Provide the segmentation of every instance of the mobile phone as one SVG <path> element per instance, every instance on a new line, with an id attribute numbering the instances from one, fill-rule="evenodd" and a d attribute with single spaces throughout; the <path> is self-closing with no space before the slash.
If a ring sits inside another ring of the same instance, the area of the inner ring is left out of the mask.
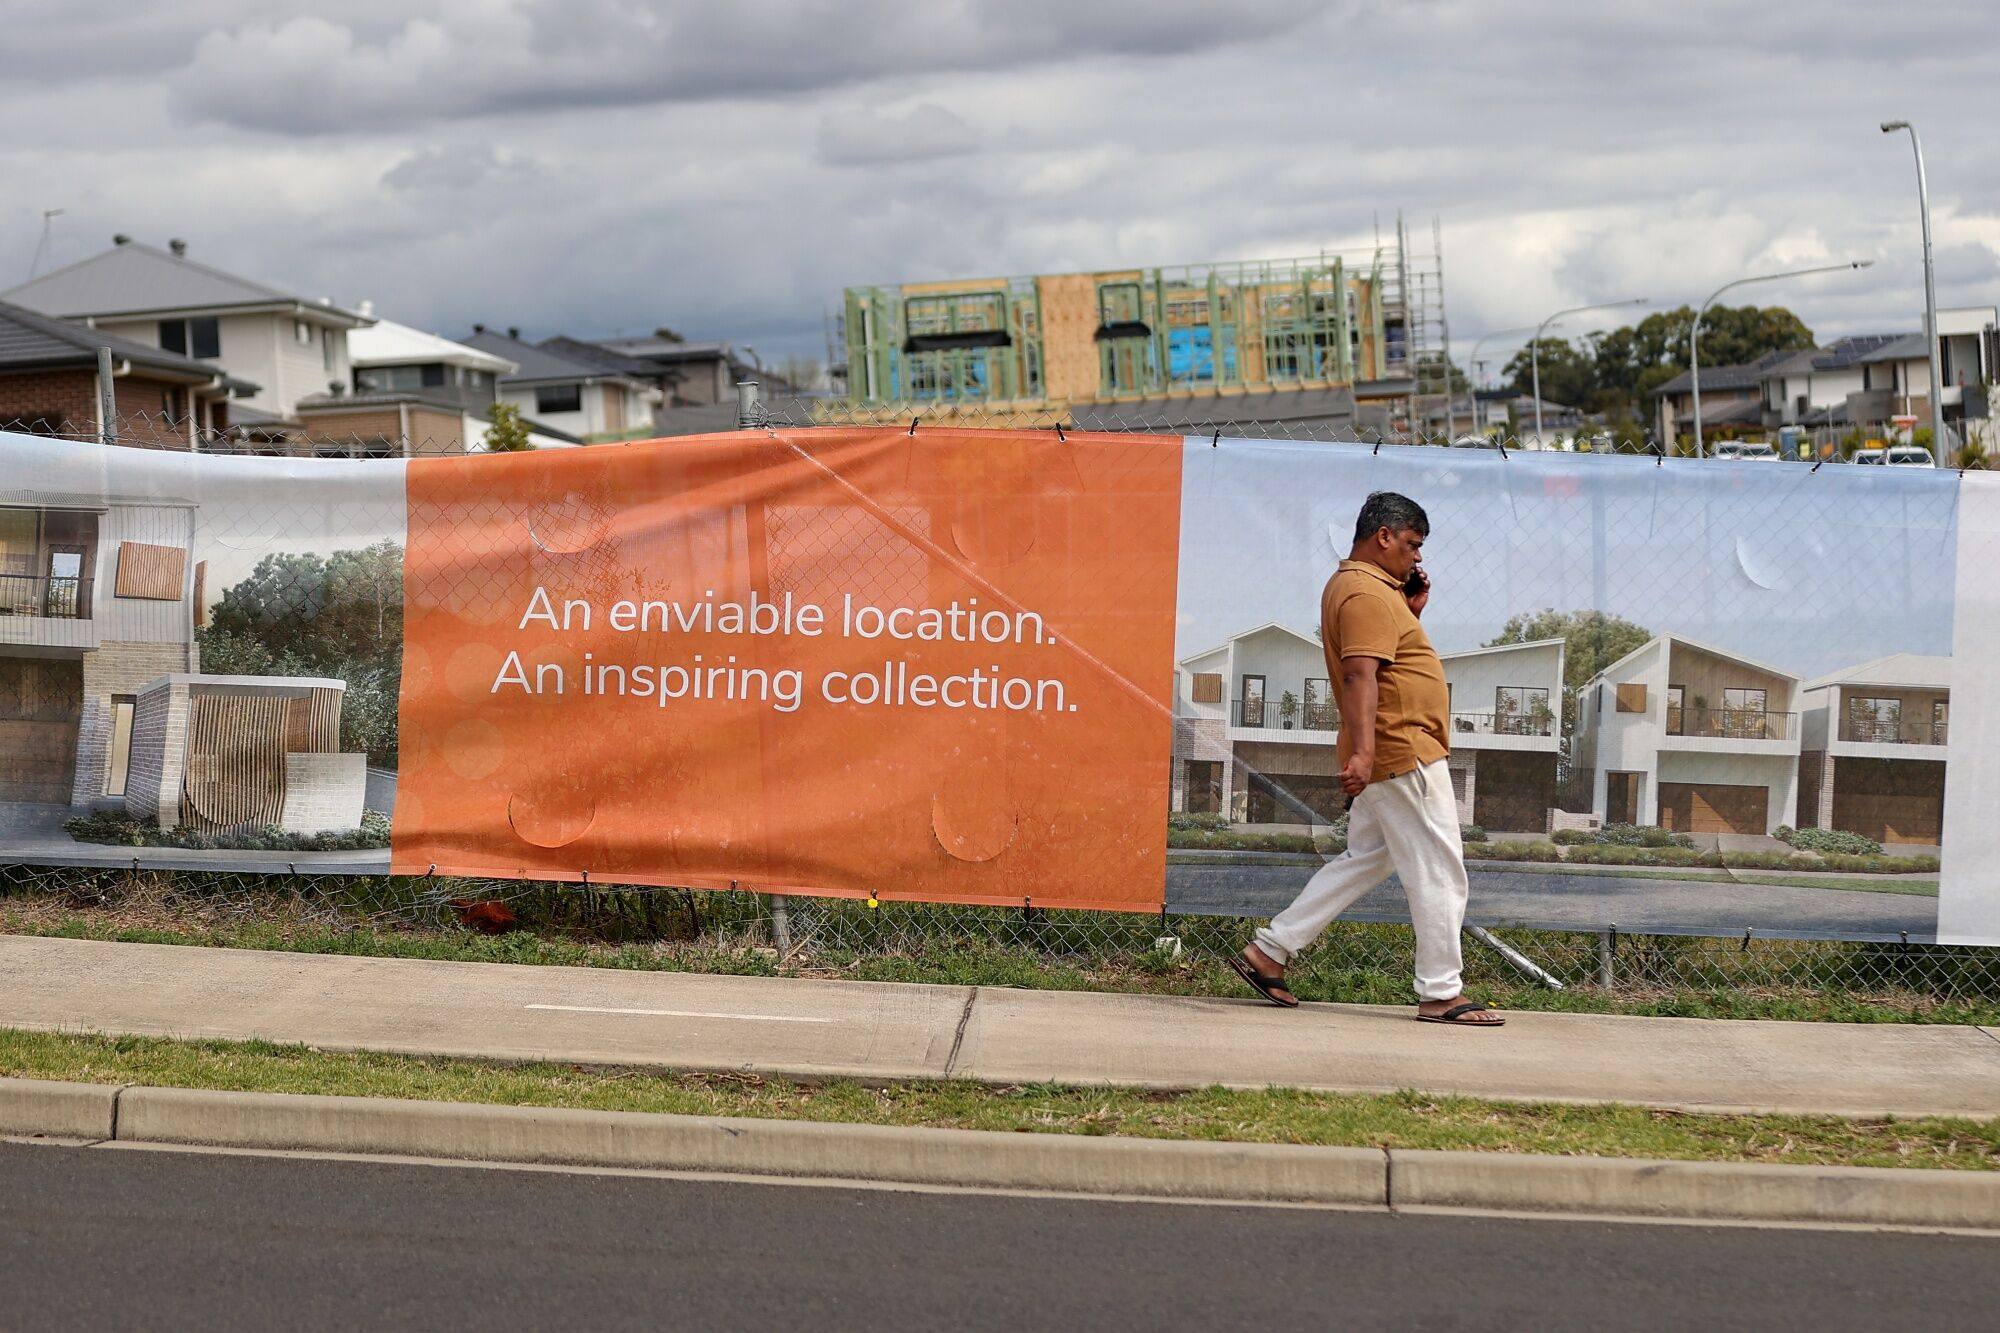
<path id="1" fill-rule="evenodd" d="M 1402 590 L 1406 597 L 1413 598 L 1422 592 L 1428 585 L 1428 578 L 1422 571 L 1420 567 L 1413 567 L 1402 586 Z"/>

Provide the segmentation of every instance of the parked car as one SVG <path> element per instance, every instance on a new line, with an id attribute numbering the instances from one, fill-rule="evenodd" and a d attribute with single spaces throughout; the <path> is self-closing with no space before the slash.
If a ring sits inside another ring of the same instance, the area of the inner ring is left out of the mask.
<path id="1" fill-rule="evenodd" d="M 1886 466 L 1894 466 L 1936 468 L 1936 460 L 1926 447 L 1915 445 L 1894 445 L 1887 450 Z"/>
<path id="2" fill-rule="evenodd" d="M 1776 461 L 1780 459 L 1780 454 L 1776 447 L 1766 442 L 1724 441 L 1714 445 L 1712 456 L 1718 459 L 1744 461 Z"/>

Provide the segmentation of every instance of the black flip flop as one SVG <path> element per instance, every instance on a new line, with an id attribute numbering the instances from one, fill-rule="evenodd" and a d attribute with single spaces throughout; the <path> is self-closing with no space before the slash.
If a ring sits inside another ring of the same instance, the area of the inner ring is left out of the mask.
<path id="1" fill-rule="evenodd" d="M 1427 1015 L 1419 1011 L 1417 1021 L 1459 1026 L 1486 1027 L 1503 1027 L 1506 1019 L 1502 1018 L 1487 1022 L 1467 1022 L 1462 1015 L 1473 1012 L 1489 1012 L 1488 1007 L 1477 1002 L 1465 1001 L 1435 1015 Z"/>
<path id="2" fill-rule="evenodd" d="M 1264 997 L 1268 1002 L 1279 1007 L 1297 1008 L 1300 1002 L 1284 985 L 1282 980 L 1261 976 L 1240 953 L 1230 956 L 1228 961 L 1233 970 Z"/>

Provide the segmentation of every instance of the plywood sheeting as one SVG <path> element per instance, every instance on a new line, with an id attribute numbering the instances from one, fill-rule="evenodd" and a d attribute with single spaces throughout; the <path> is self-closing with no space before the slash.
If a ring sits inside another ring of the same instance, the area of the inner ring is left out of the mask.
<path id="1" fill-rule="evenodd" d="M 1043 331 L 1044 374 L 1048 398 L 1063 401 L 1088 401 L 1097 397 L 1100 380 L 1098 349 L 1095 337 L 1098 321 L 1095 277 L 1087 273 L 1040 278 L 1037 284 Z"/>
<path id="2" fill-rule="evenodd" d="M 182 595 L 186 571 L 187 552 L 180 547 L 164 546 L 129 541 L 119 544 L 115 591 L 117 597 L 147 600 L 177 601 Z"/>

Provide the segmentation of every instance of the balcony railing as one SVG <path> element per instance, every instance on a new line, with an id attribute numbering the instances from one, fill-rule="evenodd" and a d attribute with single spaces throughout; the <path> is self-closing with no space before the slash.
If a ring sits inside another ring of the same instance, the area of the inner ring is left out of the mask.
<path id="1" fill-rule="evenodd" d="M 1453 734 L 1480 734 L 1537 737 L 1546 737 L 1554 735 L 1555 719 L 1552 713 L 1516 712 L 1452 712 L 1450 729 Z"/>
<path id="2" fill-rule="evenodd" d="M 1943 721 L 1913 723 L 1908 729 L 1896 721 L 1849 718 L 1842 723 L 1841 740 L 1849 742 L 1880 744 L 1908 744 L 1947 745 L 1948 723 Z"/>
<path id="3" fill-rule="evenodd" d="M 82 581 L 79 577 L 52 577 L 0 574 L 0 615 L 72 619 L 82 618 L 85 613 L 83 606 Z"/>
<path id="4" fill-rule="evenodd" d="M 1678 736 L 1757 740 L 1785 740 L 1793 734 L 1795 714 L 1748 709 L 1671 707 L 1667 708 L 1666 729 L 1668 734 Z"/>
<path id="5" fill-rule="evenodd" d="M 1232 701 L 1232 724 L 1239 727 L 1302 731 L 1307 733 L 1332 734 L 1338 731 L 1337 711 L 1331 703 L 1297 706 L 1287 716 L 1279 704 L 1268 699 L 1238 699 Z"/>

